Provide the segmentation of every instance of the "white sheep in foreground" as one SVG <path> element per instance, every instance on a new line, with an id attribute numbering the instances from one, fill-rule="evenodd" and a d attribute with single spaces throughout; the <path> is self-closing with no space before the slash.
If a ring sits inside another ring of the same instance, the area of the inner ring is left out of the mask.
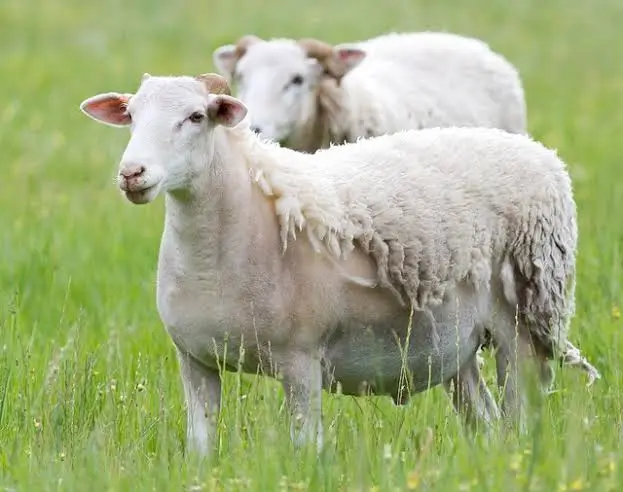
<path id="1" fill-rule="evenodd" d="M 321 405 L 322 388 L 358 396 L 364 388 L 403 401 L 404 385 L 413 393 L 441 384 L 447 389 L 457 384 L 453 404 L 469 422 L 497 420 L 498 408 L 479 373 L 475 353 L 486 335 L 497 349 L 499 385 L 508 378 L 502 404 L 504 415 L 521 417 L 519 360 L 532 355 L 539 369 L 556 356 L 583 367 L 594 378 L 600 375 L 567 340 L 568 322 L 574 310 L 576 214 L 569 176 L 556 154 L 524 136 L 491 129 L 457 128 L 408 131 L 338 146 L 312 154 L 299 153 L 262 140 L 248 128 L 245 104 L 230 96 L 227 82 L 217 75 L 153 77 L 146 73 L 136 95 L 105 93 L 84 100 L 80 108 L 95 120 L 115 126 L 131 126 L 131 136 L 120 162 L 118 185 L 132 203 L 145 204 L 165 193 L 166 213 L 158 266 L 157 308 L 178 352 L 188 409 L 188 447 L 205 455 L 213 443 L 221 391 L 219 368 L 281 376 L 292 418 L 291 434 L 296 443 L 322 442 Z M 514 327 L 518 304 L 518 335 Z"/>
<path id="2" fill-rule="evenodd" d="M 359 138 L 377 136 L 406 129 L 453 126 L 472 126 L 495 127 L 514 133 L 526 133 L 526 105 L 520 76 L 514 66 L 478 39 L 440 32 L 389 33 L 364 41 L 333 46 L 316 39 L 279 39 L 263 40 L 253 35 L 244 36 L 234 45 L 225 45 L 213 50 L 213 63 L 228 82 L 236 81 L 237 96 L 248 108 L 251 125 L 257 132 L 292 149 L 309 152 L 335 144 L 355 141 Z"/>

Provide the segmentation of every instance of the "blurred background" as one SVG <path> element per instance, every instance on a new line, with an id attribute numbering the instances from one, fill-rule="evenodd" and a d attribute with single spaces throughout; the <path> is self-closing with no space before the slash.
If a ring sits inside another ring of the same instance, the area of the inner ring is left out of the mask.
<path id="1" fill-rule="evenodd" d="M 339 0 L 203 0 L 119 0 L 79 1 L 1 0 L 0 11 L 0 483 L 7 490 L 82 488 L 87 484 L 95 490 L 179 490 L 182 485 L 229 490 L 245 487 L 269 490 L 299 486 L 313 489 L 391 490 L 418 487 L 443 490 L 462 490 L 530 485 L 548 490 L 573 486 L 606 490 L 617 483 L 621 429 L 621 319 L 623 268 L 623 165 L 623 3 L 619 0 Z M 543 451 L 532 437 L 478 452 L 463 441 L 443 391 L 417 397 L 403 414 L 385 401 L 356 402 L 338 397 L 327 400 L 325 423 L 338 446 L 318 467 L 310 457 L 293 459 L 288 450 L 278 385 L 231 376 L 225 399 L 229 399 L 217 469 L 187 469 L 182 453 L 185 417 L 174 352 L 156 312 L 154 279 L 163 216 L 162 199 L 147 207 L 131 206 L 119 193 L 112 179 L 129 133 L 93 123 L 79 112 L 80 101 L 99 92 L 135 92 L 142 74 L 195 74 L 214 70 L 210 56 L 215 48 L 250 32 L 262 37 L 317 37 L 333 43 L 365 39 L 389 31 L 444 30 L 481 38 L 518 66 L 527 96 L 529 130 L 535 138 L 558 150 L 573 176 L 580 223 L 576 316 L 571 337 L 603 372 L 605 380 L 589 394 L 581 378 L 571 374 L 560 377 L 567 389 L 553 396 L 547 410 L 549 459 L 528 458 Z M 425 448 L 427 429 L 435 429 L 434 444 Z"/>

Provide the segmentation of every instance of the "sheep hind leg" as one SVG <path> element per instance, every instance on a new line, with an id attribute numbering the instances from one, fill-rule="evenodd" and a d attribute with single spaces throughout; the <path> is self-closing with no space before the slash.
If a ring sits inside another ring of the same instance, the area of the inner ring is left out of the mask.
<path id="1" fill-rule="evenodd" d="M 500 344 L 496 349 L 496 359 L 497 383 L 502 392 L 501 403 L 502 416 L 509 423 L 517 425 L 521 432 L 525 431 L 525 422 L 524 418 L 525 410 L 525 396 L 522 391 L 523 389 L 523 379 L 519 370 L 519 359 L 517 351 L 506 344 Z"/>
<path id="2" fill-rule="evenodd" d="M 484 424 L 484 429 L 487 430 L 491 428 L 492 424 L 500 418 L 500 412 L 496 403 L 480 372 L 480 366 L 478 357 L 476 355 L 472 360 L 465 364 L 457 374 L 444 384 L 444 387 L 450 396 L 457 413 L 462 416 L 464 421 L 470 429 L 477 430 L 479 424 Z"/>
<path id="3" fill-rule="evenodd" d="M 538 389 L 530 392 L 532 403 L 541 402 L 543 397 L 547 394 L 554 380 L 554 374 L 549 358 L 540 353 L 535 347 L 527 325 L 517 320 L 512 326 L 512 332 L 508 329 L 510 325 L 503 326 L 501 331 L 494 339 L 496 365 L 498 386 L 501 390 L 502 394 L 501 408 L 503 417 L 507 424 L 514 426 L 521 433 L 526 433 L 527 427 L 526 412 L 528 408 L 528 395 L 525 391 L 527 387 Z"/>
<path id="4" fill-rule="evenodd" d="M 530 340 L 529 331 L 522 321 L 518 319 L 509 307 L 498 313 L 491 335 L 495 354 L 497 378 L 497 384 L 501 391 L 501 408 L 502 416 L 506 423 L 516 427 L 521 434 L 527 430 L 525 417 L 527 400 L 524 390 L 528 368 L 527 361 L 535 363 L 532 367 L 537 369 L 539 378 L 542 385 L 548 385 L 551 381 L 553 373 L 547 362 L 535 356 L 534 349 Z"/>

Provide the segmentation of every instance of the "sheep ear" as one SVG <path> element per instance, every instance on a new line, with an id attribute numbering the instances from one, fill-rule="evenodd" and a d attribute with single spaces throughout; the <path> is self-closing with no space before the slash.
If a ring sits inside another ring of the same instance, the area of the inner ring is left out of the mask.
<path id="1" fill-rule="evenodd" d="M 122 127 L 131 124 L 131 119 L 127 111 L 127 104 L 132 94 L 121 94 L 112 92 L 110 93 L 104 93 L 93 96 L 85 100 L 80 104 L 80 108 L 83 113 L 95 120 L 101 123 L 116 127 Z"/>
<path id="2" fill-rule="evenodd" d="M 338 62 L 340 69 L 340 77 L 345 75 L 361 63 L 364 59 L 366 55 L 365 51 L 357 46 L 349 44 L 341 44 L 335 46 L 333 49 L 333 55 Z"/>
<path id="3" fill-rule="evenodd" d="M 231 96 L 225 95 L 217 95 L 215 96 L 211 96 L 208 106 L 208 116 L 214 123 L 228 127 L 233 127 L 242 121 L 247 114 L 247 107 L 239 100 Z"/>
<path id="4" fill-rule="evenodd" d="M 224 45 L 214 50 L 212 58 L 213 58 L 213 63 L 217 71 L 230 82 L 233 77 L 238 57 L 237 58 L 236 46 L 232 44 Z"/>

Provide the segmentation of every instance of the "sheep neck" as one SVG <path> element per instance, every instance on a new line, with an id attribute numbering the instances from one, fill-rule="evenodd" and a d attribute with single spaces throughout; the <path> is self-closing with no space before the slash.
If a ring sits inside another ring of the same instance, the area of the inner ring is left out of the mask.
<path id="1" fill-rule="evenodd" d="M 347 135 L 343 128 L 343 121 L 347 109 L 344 103 L 345 97 L 345 90 L 337 84 L 335 80 L 327 77 L 320 84 L 317 90 L 315 104 L 307 122 L 289 139 L 283 145 L 301 152 L 312 153 L 322 148 L 327 148 L 332 144 L 344 143 L 347 139 Z"/>
<path id="2" fill-rule="evenodd" d="M 319 101 L 317 101 L 312 110 L 306 123 L 296 130 L 289 138 L 282 142 L 284 146 L 300 152 L 309 153 L 313 153 L 318 149 L 328 147 L 330 139 L 329 133 L 327 125 L 327 121 Z"/>
<path id="3" fill-rule="evenodd" d="M 228 137 L 226 131 L 217 131 L 215 135 L 215 145 L 208 163 L 194 179 L 194 187 L 181 193 L 168 193 L 166 197 L 165 228 L 160 259 L 174 263 L 177 273 L 185 276 L 210 278 L 215 274 L 219 280 L 231 282 L 240 276 L 249 274 L 249 265 L 260 265 L 267 253 L 263 250 L 269 228 L 275 227 L 274 237 L 279 237 L 273 212 L 271 221 L 270 203 L 251 183 L 242 152 L 237 146 L 226 141 Z"/>
<path id="4" fill-rule="evenodd" d="M 348 141 L 348 133 L 344 128 L 344 121 L 346 121 L 348 110 L 346 103 L 348 94 L 342 84 L 339 84 L 335 79 L 326 77 L 321 83 L 318 91 L 317 102 L 317 114 L 316 121 L 320 129 L 319 134 L 321 137 L 317 143 L 319 148 L 327 148 L 332 144 L 340 144 Z"/>

